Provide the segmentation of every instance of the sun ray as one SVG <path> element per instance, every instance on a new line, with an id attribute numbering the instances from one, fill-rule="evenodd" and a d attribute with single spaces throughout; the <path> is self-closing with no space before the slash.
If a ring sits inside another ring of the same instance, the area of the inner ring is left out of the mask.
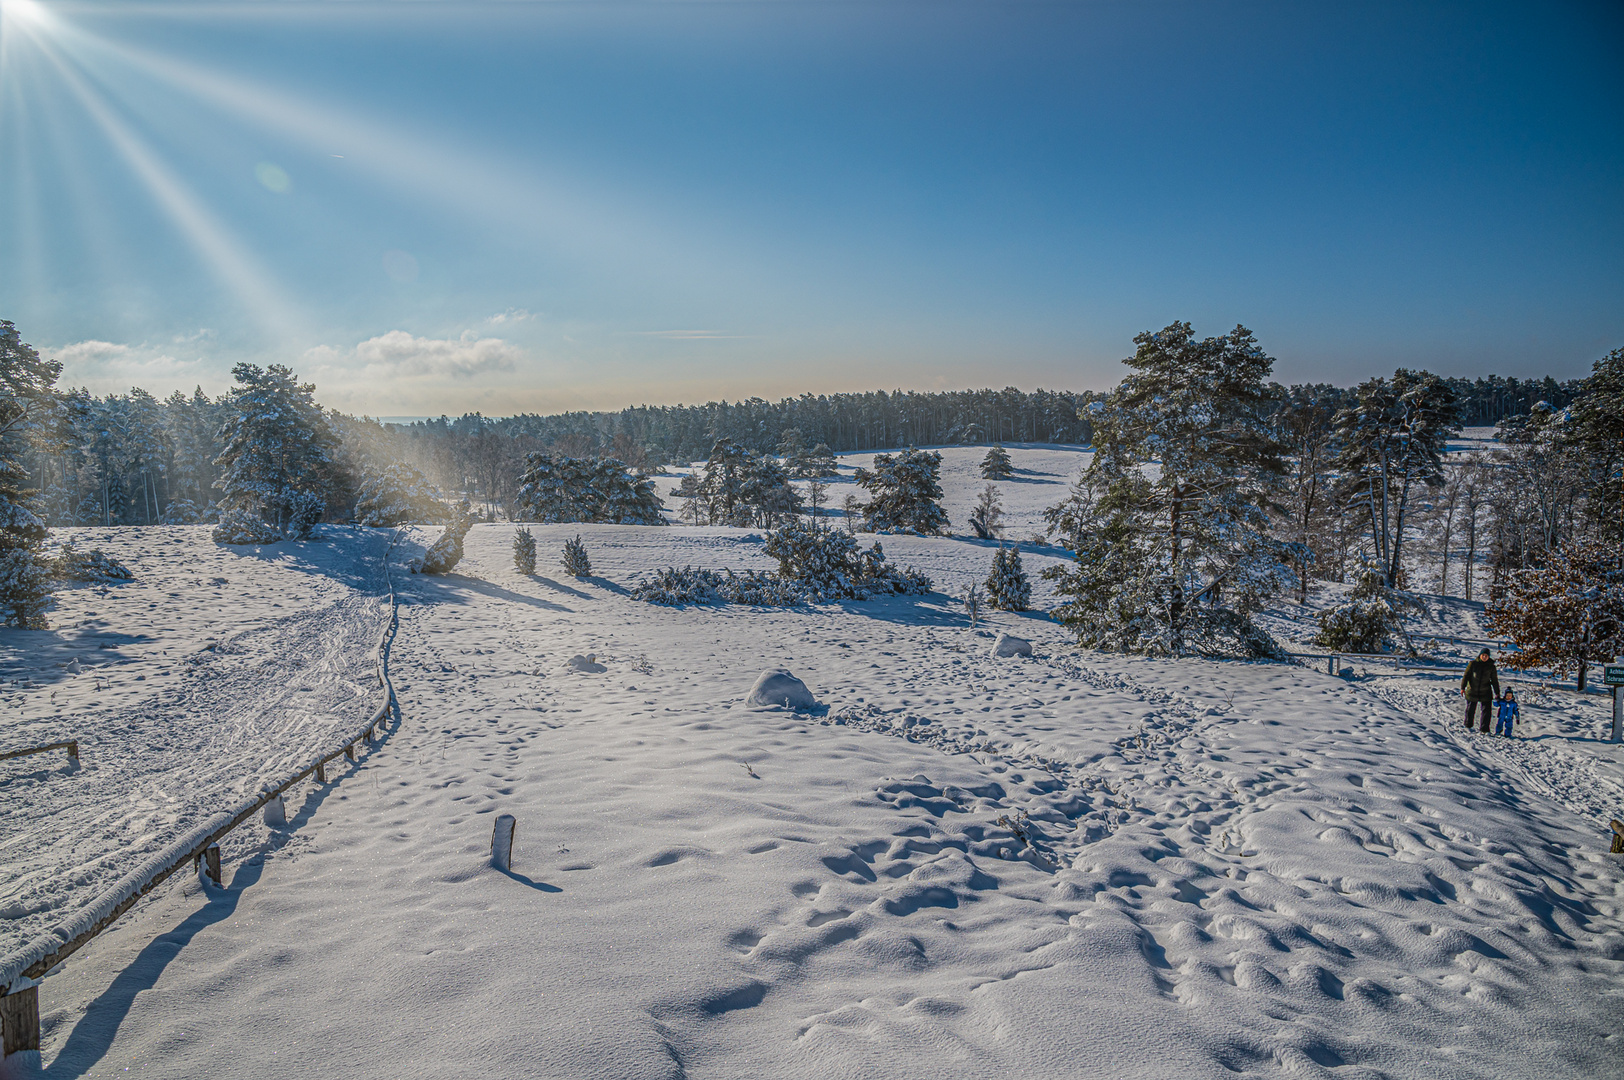
<path id="1" fill-rule="evenodd" d="M 56 44 L 58 39 L 71 39 L 74 31 L 63 21 L 12 20 L 7 24 L 28 34 L 30 49 L 50 64 L 53 75 L 59 79 L 144 186 L 146 190 L 197 253 L 218 273 L 249 315 L 276 339 L 284 339 L 295 333 L 300 324 L 296 308 L 270 274 L 248 253 L 245 247 L 117 113 L 79 69 L 73 58 Z M 41 32 L 49 24 L 50 34 Z"/>

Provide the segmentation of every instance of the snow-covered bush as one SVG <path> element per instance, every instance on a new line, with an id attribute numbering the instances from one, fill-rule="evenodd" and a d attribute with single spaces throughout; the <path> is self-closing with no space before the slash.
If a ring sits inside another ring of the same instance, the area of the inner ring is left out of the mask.
<path id="1" fill-rule="evenodd" d="M 1011 611 L 1026 611 L 1029 606 L 1031 589 L 1029 580 L 1025 574 L 1018 549 L 1000 548 L 994 555 L 991 571 L 985 585 L 989 605 L 996 609 Z"/>
<path id="2" fill-rule="evenodd" d="M 1402 633 L 1404 603 L 1395 592 L 1384 585 L 1380 567 L 1372 562 L 1362 569 L 1347 600 L 1322 612 L 1314 642 L 1321 647 L 1352 653 L 1378 653 L 1390 651 L 1395 645 L 1395 635 Z"/>
<path id="3" fill-rule="evenodd" d="M 656 570 L 633 586 L 631 594 L 634 599 L 669 606 L 692 604 L 732 603 L 772 607 L 795 606 L 805 602 L 797 589 L 774 574 L 758 571 L 717 571 L 690 567 L 679 569 L 673 567 Z"/>
<path id="4" fill-rule="evenodd" d="M 517 529 L 513 539 L 513 559 L 517 572 L 526 576 L 534 574 L 536 566 L 536 539 L 529 529 Z"/>
<path id="5" fill-rule="evenodd" d="M 64 544 L 55 559 L 50 561 L 50 572 L 57 580 L 107 582 L 131 580 L 134 574 L 126 567 L 97 548 L 83 552 L 76 549 L 71 542 Z"/>
<path id="6" fill-rule="evenodd" d="M 994 445 L 980 464 L 980 474 L 982 478 L 990 480 L 1008 479 L 1013 473 L 1012 463 L 1008 452 L 1000 445 Z"/>
<path id="7" fill-rule="evenodd" d="M 877 542 L 867 551 L 861 550 L 853 534 L 839 530 L 814 528 L 795 520 L 768 534 L 764 547 L 765 553 L 779 561 L 781 579 L 792 584 L 810 602 L 838 599 L 866 599 L 872 594 L 911 594 L 928 592 L 932 586 L 929 579 L 909 568 L 896 568 L 887 564 L 881 545 Z"/>
<path id="8" fill-rule="evenodd" d="M 224 545 L 241 545 L 274 543 L 285 539 L 281 531 L 254 511 L 244 508 L 226 509 L 211 534 L 214 543 Z"/>
<path id="9" fill-rule="evenodd" d="M 462 559 L 464 539 L 475 519 L 469 512 L 466 501 L 458 509 L 454 518 L 445 528 L 441 536 L 427 551 L 418 570 L 425 574 L 446 574 Z"/>
<path id="10" fill-rule="evenodd" d="M 948 524 L 947 516 L 938 503 L 944 494 L 937 479 L 942 455 L 938 453 L 909 448 L 898 454 L 875 454 L 872 470 L 859 468 L 854 476 L 857 482 L 869 491 L 872 497 L 862 508 L 866 526 L 871 531 L 885 533 L 903 532 L 930 535 L 942 533 Z"/>
<path id="11" fill-rule="evenodd" d="M 175 499 L 170 502 L 159 519 L 158 524 L 165 525 L 184 525 L 197 524 L 203 520 L 204 515 L 193 502 L 187 499 Z"/>
<path id="12" fill-rule="evenodd" d="M 374 527 L 386 527 L 409 523 L 439 523 L 448 520 L 448 510 L 435 488 L 419 470 L 404 462 L 391 462 L 379 469 L 368 470 L 364 476 L 355 510 L 357 524 Z"/>
<path id="13" fill-rule="evenodd" d="M 566 573 L 575 578 L 589 577 L 592 573 L 588 555 L 581 538 L 578 533 L 573 539 L 565 541 L 561 561 Z"/>

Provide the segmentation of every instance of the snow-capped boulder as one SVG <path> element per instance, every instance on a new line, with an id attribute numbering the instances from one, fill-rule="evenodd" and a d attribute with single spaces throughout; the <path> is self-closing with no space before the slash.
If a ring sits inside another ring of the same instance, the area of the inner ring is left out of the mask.
<path id="1" fill-rule="evenodd" d="M 995 658 L 1018 656 L 1029 657 L 1033 655 L 1033 648 L 1029 640 L 1018 637 L 1005 633 L 999 633 L 996 638 L 991 648 L 990 655 Z"/>
<path id="2" fill-rule="evenodd" d="M 580 673 L 600 673 L 608 670 L 605 666 L 597 662 L 594 654 L 577 654 L 566 663 L 570 670 Z"/>
<path id="3" fill-rule="evenodd" d="M 764 706 L 775 705 L 797 710 L 814 708 L 818 704 L 812 693 L 802 681 L 787 670 L 781 668 L 764 670 L 755 682 L 747 698 L 747 704 L 754 706 Z"/>

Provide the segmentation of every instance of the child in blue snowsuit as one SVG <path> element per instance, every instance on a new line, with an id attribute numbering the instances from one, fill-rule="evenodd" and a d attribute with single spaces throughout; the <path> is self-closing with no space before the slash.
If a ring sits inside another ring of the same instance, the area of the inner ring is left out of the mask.
<path id="1" fill-rule="evenodd" d="M 1497 704 L 1497 714 L 1494 735 L 1512 737 L 1513 731 L 1513 723 L 1520 713 L 1514 692 L 1508 688 L 1501 699 Z"/>

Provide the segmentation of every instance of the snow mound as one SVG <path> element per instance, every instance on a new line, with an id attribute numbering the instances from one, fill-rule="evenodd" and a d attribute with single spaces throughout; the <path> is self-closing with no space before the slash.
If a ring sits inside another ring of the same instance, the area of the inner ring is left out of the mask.
<path id="1" fill-rule="evenodd" d="M 756 680 L 747 698 L 747 704 L 754 706 L 780 706 L 798 710 L 815 708 L 818 704 L 812 693 L 802 681 L 786 669 L 765 669 Z"/>
<path id="2" fill-rule="evenodd" d="M 606 666 L 596 662 L 595 654 L 576 654 L 566 663 L 570 670 L 581 673 L 600 673 L 607 670 Z"/>
<path id="3" fill-rule="evenodd" d="M 995 658 L 1017 656 L 1032 657 L 1033 649 L 1029 640 L 1004 633 L 999 633 L 991 648 L 990 655 Z"/>

